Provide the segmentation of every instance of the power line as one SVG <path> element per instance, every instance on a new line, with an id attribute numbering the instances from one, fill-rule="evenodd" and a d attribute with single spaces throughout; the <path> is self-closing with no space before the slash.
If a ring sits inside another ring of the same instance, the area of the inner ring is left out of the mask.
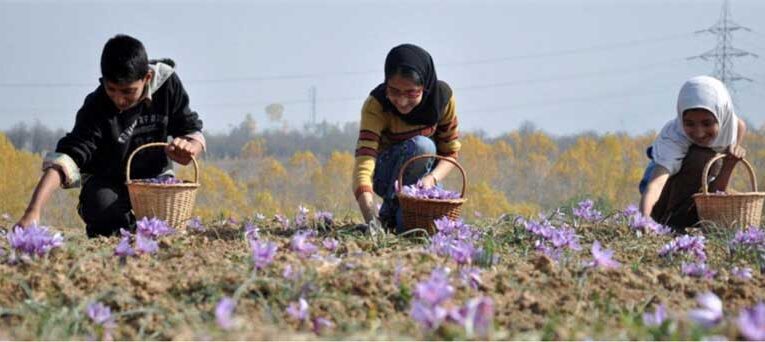
<path id="1" fill-rule="evenodd" d="M 675 65 L 683 61 L 680 57 L 655 62 L 587 72 L 575 73 L 555 77 L 522 79 L 502 82 L 469 85 L 460 87 L 455 87 L 454 91 L 466 91 L 497 88 L 501 88 L 549 83 L 595 77 L 618 73 L 627 73 L 644 72 L 649 69 L 655 69 Z M 316 103 L 321 104 L 331 103 L 354 102 L 359 103 L 363 102 L 365 95 L 360 96 L 354 96 L 334 98 L 315 98 L 311 96 L 307 98 L 297 99 L 289 99 L 266 101 L 223 102 L 203 103 L 191 103 L 195 107 L 247 108 L 245 107 L 266 106 L 275 103 L 286 105 L 299 105 Z M 62 110 L 59 108 L 34 106 L 26 109 L 27 110 Z M 24 110 L 24 108 L 4 108 L 3 111 L 15 111 Z"/>
<path id="2" fill-rule="evenodd" d="M 627 73 L 644 72 L 649 69 L 656 69 L 668 67 L 674 65 L 680 64 L 686 59 L 682 58 L 675 58 L 662 61 L 620 68 L 614 68 L 595 71 L 576 73 L 554 77 L 518 80 L 458 87 L 454 90 L 473 90 L 491 88 L 498 88 L 514 86 L 564 81 L 595 77 L 618 73 Z"/>
<path id="3" fill-rule="evenodd" d="M 629 48 L 650 43 L 682 39 L 690 37 L 693 33 L 684 33 L 665 36 L 643 39 L 639 39 L 621 42 L 595 45 L 583 48 L 565 49 L 539 53 L 512 56 L 497 58 L 468 61 L 455 63 L 439 63 L 439 66 L 461 66 L 483 64 L 492 64 L 525 59 L 531 59 L 547 57 L 554 57 L 565 56 L 584 53 L 591 51 L 601 51 L 625 48 Z"/>
<path id="4" fill-rule="evenodd" d="M 584 102 L 591 102 L 593 101 L 602 102 L 625 98 L 640 97 L 668 91 L 668 89 L 651 88 L 646 91 L 639 91 L 631 90 L 607 93 L 601 93 L 593 95 L 577 97 L 572 97 L 553 100 L 548 99 L 514 104 L 506 106 L 485 108 L 461 109 L 458 111 L 465 113 L 477 113 L 500 112 L 522 108 L 533 108 L 555 106 L 566 104 Z"/>
<path id="5" fill-rule="evenodd" d="M 681 39 L 693 35 L 691 33 L 678 34 L 603 44 L 599 44 L 581 48 L 556 50 L 538 53 L 500 57 L 496 58 L 438 63 L 438 67 L 442 68 L 502 63 L 519 60 L 547 57 L 557 57 L 592 52 L 596 52 L 633 47 L 651 43 Z M 275 75 L 220 78 L 188 79 L 183 83 L 196 84 L 217 84 L 251 82 L 289 80 L 331 78 L 383 73 L 381 70 L 360 70 L 358 71 L 346 71 L 315 73 L 302 73 Z M 0 88 L 75 88 L 96 87 L 96 82 L 1 82 Z"/>
<path id="6" fill-rule="evenodd" d="M 758 58 L 758 55 L 732 46 L 733 32 L 740 31 L 746 31 L 751 32 L 751 29 L 740 25 L 732 20 L 729 0 L 725 0 L 717 23 L 709 28 L 695 32 L 700 33 L 712 34 L 717 36 L 717 44 L 713 49 L 699 55 L 688 58 L 691 59 L 701 59 L 705 61 L 714 61 L 714 75 L 724 83 L 729 89 L 734 90 L 734 83 L 742 80 L 753 81 L 752 79 L 741 75 L 733 71 L 733 62 L 735 58 L 750 57 Z"/>

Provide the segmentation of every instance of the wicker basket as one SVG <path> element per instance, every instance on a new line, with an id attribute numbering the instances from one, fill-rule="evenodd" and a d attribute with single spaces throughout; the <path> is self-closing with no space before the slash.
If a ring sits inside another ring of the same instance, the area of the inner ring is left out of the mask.
<path id="1" fill-rule="evenodd" d="M 435 233 L 435 225 L 434 220 L 447 216 L 451 219 L 458 219 L 461 214 L 461 207 L 466 200 L 465 196 L 466 186 L 466 174 L 464 169 L 459 163 L 452 159 L 436 155 L 420 155 L 412 158 L 406 161 L 402 166 L 399 173 L 398 182 L 400 186 L 397 194 L 402 212 L 402 222 L 405 229 L 424 228 L 430 234 Z M 462 187 L 460 199 L 422 199 L 405 195 L 400 191 L 403 187 L 403 174 L 409 164 L 416 160 L 424 158 L 434 158 L 446 161 L 455 165 L 459 170 L 462 176 Z"/>
<path id="2" fill-rule="evenodd" d="M 726 155 L 723 154 L 719 154 L 706 163 L 702 176 L 702 192 L 693 195 L 694 200 L 697 207 L 699 217 L 703 225 L 708 225 L 712 223 L 726 228 L 756 226 L 760 224 L 761 217 L 763 206 L 765 199 L 765 193 L 758 192 L 756 178 L 752 167 L 749 162 L 744 159 L 741 160 L 746 167 L 751 181 L 752 192 L 725 194 L 716 194 L 708 192 L 708 172 L 713 163 Z"/>
<path id="3" fill-rule="evenodd" d="M 127 180 L 126 184 L 128 189 L 130 200 L 135 217 L 139 219 L 145 217 L 156 217 L 167 222 L 167 224 L 177 229 L 183 229 L 186 223 L 191 217 L 199 184 L 199 167 L 197 161 L 192 157 L 194 169 L 194 182 L 185 181 L 181 184 L 153 184 L 134 182 L 130 177 L 131 163 L 134 156 L 142 149 L 153 147 L 166 147 L 168 143 L 150 143 L 139 147 L 128 157 L 126 175 Z"/>

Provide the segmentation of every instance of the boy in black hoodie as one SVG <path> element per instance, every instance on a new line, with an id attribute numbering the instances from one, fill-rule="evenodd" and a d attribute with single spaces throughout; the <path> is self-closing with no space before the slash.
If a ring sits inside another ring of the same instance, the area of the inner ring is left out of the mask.
<path id="1" fill-rule="evenodd" d="M 82 187 L 79 199 L 78 212 L 86 224 L 87 237 L 116 234 L 120 228 L 131 228 L 135 223 L 125 183 L 125 168 L 129 154 L 142 145 L 153 142 L 167 142 L 169 136 L 174 138 L 165 150 L 149 149 L 140 152 L 133 158 L 131 174 L 132 179 L 152 178 L 173 172 L 168 157 L 184 166 L 205 149 L 205 139 L 201 132 L 203 123 L 189 107 L 189 98 L 173 68 L 174 64 L 171 60 L 149 61 L 143 43 L 127 35 L 117 35 L 106 43 L 102 53 L 100 86 L 87 96 L 76 117 L 74 128 L 58 142 L 55 153 L 47 154 L 43 164 L 43 176 L 35 189 L 30 203 L 18 225 L 24 227 L 39 221 L 43 206 L 57 188 Z"/>

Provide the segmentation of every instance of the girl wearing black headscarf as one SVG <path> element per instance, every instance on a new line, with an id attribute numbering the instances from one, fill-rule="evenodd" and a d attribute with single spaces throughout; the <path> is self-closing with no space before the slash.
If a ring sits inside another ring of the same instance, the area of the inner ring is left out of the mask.
<path id="1" fill-rule="evenodd" d="M 448 84 L 438 80 L 433 61 L 429 53 L 420 47 L 410 44 L 402 44 L 392 49 L 385 59 L 385 81 L 372 90 L 362 109 L 359 138 L 357 144 L 353 181 L 354 193 L 366 223 L 374 221 L 378 214 L 373 202 L 373 192 L 383 198 L 383 204 L 379 211 L 379 218 L 386 227 L 402 232 L 401 215 L 394 187 L 402 164 L 412 157 L 425 154 L 436 154 L 455 159 L 460 148 L 455 100 Z M 413 162 L 404 172 L 403 186 L 419 182 L 425 188 L 433 187 L 449 173 L 453 167 L 451 163 L 434 163 L 434 158 L 426 158 Z"/>

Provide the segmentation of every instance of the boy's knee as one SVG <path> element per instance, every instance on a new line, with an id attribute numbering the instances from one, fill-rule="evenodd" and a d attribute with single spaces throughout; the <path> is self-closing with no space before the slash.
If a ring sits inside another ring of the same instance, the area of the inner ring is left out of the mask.
<path id="1" fill-rule="evenodd" d="M 80 213 L 84 221 L 89 224 L 96 222 L 107 222 L 120 221 L 124 219 L 126 213 L 130 211 L 129 205 L 125 205 L 129 200 L 113 189 L 108 187 L 84 189 L 80 199 L 81 204 Z"/>
<path id="2" fill-rule="evenodd" d="M 427 137 L 418 135 L 409 140 L 414 144 L 415 155 L 434 154 L 436 153 L 436 148 L 435 144 L 433 140 Z"/>

